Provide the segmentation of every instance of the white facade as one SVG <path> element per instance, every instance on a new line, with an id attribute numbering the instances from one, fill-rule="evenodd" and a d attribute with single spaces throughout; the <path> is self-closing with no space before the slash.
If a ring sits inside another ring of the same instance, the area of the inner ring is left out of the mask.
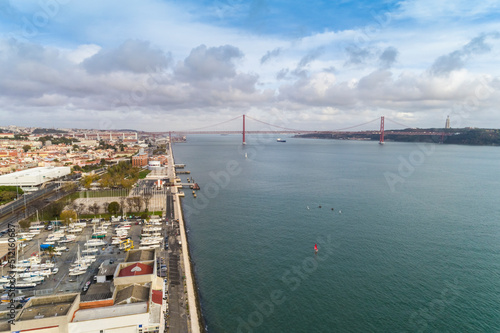
<path id="1" fill-rule="evenodd" d="M 71 168 L 66 166 L 64 167 L 38 167 L 8 174 L 0 176 L 0 186 L 14 186 L 29 187 L 38 186 L 48 181 L 62 177 L 71 173 Z"/>

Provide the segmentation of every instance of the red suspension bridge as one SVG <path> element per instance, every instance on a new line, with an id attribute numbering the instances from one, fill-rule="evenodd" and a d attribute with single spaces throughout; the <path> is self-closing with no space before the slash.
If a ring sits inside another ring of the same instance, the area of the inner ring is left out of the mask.
<path id="1" fill-rule="evenodd" d="M 327 131 L 302 130 L 289 128 L 272 124 L 244 115 L 239 116 L 220 123 L 206 126 L 189 130 L 164 132 L 148 132 L 148 134 L 157 135 L 163 135 L 168 133 L 170 137 L 174 135 L 201 134 L 242 134 L 242 143 L 246 145 L 246 134 L 320 134 L 343 135 L 379 135 L 379 143 L 383 144 L 385 135 L 407 135 L 430 136 L 440 136 L 442 141 L 445 136 L 452 135 L 452 133 L 441 131 L 427 131 L 412 129 L 405 125 L 393 120 L 384 117 L 380 117 L 380 128 L 376 130 L 352 130 L 378 121 L 379 118 L 360 124 L 343 128 Z M 241 118 L 242 120 L 242 130 L 219 130 L 209 129 L 232 122 Z M 248 119 L 266 126 L 266 129 L 254 130 L 248 130 L 246 122 Z M 405 130 L 385 130 L 385 120 L 388 120 L 396 124 L 405 128 Z"/>

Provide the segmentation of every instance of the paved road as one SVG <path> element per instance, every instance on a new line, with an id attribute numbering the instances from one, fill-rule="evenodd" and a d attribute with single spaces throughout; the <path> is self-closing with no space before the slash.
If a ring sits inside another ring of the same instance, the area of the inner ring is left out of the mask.
<path id="1" fill-rule="evenodd" d="M 176 333 L 183 333 L 188 332 L 187 323 L 187 315 L 185 305 L 185 298 L 184 287 L 182 279 L 183 274 L 180 261 L 181 252 L 177 237 L 179 231 L 177 222 L 170 223 L 167 233 L 168 233 L 169 237 L 168 264 L 168 278 L 169 308 L 170 315 L 169 322 L 170 329 L 169 332 Z"/>

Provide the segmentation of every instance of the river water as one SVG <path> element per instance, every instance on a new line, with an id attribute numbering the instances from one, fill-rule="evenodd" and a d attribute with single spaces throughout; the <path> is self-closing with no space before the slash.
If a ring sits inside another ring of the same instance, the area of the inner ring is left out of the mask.
<path id="1" fill-rule="evenodd" d="M 275 137 L 248 137 L 246 146 L 242 146 L 239 136 L 215 136 L 189 136 L 187 142 L 174 144 L 175 163 L 184 163 L 201 189 L 195 199 L 187 189 L 183 201 L 191 253 L 193 258 L 204 318 L 209 332 L 500 332 L 500 147 L 481 147 L 387 142 L 384 146 L 374 142 L 300 139 L 287 137 L 287 143 L 277 143 Z"/>

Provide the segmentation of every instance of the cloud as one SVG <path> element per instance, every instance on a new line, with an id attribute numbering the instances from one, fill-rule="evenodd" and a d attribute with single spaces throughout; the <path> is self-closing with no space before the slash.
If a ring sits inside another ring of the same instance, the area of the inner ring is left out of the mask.
<path id="1" fill-rule="evenodd" d="M 379 57 L 380 66 L 384 69 L 388 69 L 392 67 L 392 66 L 396 61 L 397 56 L 399 52 L 396 48 L 392 47 L 387 47 L 382 53 Z"/>
<path id="2" fill-rule="evenodd" d="M 83 61 L 83 66 L 90 74 L 98 74 L 109 73 L 115 71 L 127 71 L 135 73 L 146 73 L 156 68 L 166 68 L 171 61 L 169 56 L 159 49 L 153 49 L 148 41 L 134 40 L 127 40 L 118 47 L 114 49 L 101 49 L 98 53 Z"/>
<path id="3" fill-rule="evenodd" d="M 353 65 L 359 65 L 364 64 L 367 59 L 372 55 L 368 48 L 363 48 L 356 46 L 349 46 L 344 49 L 347 53 L 348 59 L 344 64 L 344 66 Z"/>
<path id="4" fill-rule="evenodd" d="M 485 40 L 488 35 L 484 34 L 474 38 L 468 43 L 460 49 L 452 52 L 446 55 L 441 56 L 437 58 L 431 67 L 430 72 L 435 75 L 446 75 L 455 70 L 458 70 L 464 68 L 467 61 L 471 59 L 475 55 L 491 52 L 491 46 L 486 43 Z M 494 38 L 498 38 L 498 34 L 493 34 Z"/>
<path id="5" fill-rule="evenodd" d="M 281 69 L 276 75 L 276 79 L 278 80 L 281 80 L 285 78 L 287 77 L 285 76 L 289 73 L 289 69 L 285 68 Z"/>
<path id="6" fill-rule="evenodd" d="M 234 77 L 236 74 L 234 60 L 243 58 L 243 53 L 237 48 L 230 45 L 226 45 L 218 47 L 212 47 L 208 48 L 204 45 L 200 45 L 192 50 L 188 57 L 175 69 L 176 75 L 185 80 L 197 79 L 200 80 L 210 80 L 216 78 L 220 79 Z"/>
<path id="7" fill-rule="evenodd" d="M 303 57 L 301 59 L 298 64 L 297 68 L 301 68 L 305 66 L 316 59 L 323 54 L 324 50 L 324 48 L 318 48 L 313 50 L 308 53 Z"/>
<path id="8" fill-rule="evenodd" d="M 271 51 L 269 51 L 261 58 L 260 63 L 263 64 L 269 60 L 270 59 L 279 56 L 281 52 L 281 48 L 276 48 Z"/>
<path id="9" fill-rule="evenodd" d="M 425 0 L 404 0 L 397 2 L 398 10 L 393 13 L 394 18 L 409 18 L 416 19 L 420 21 L 433 21 L 452 20 L 458 18 L 463 21 L 465 19 L 473 19 L 479 16 L 487 15 L 498 11 L 498 2 L 494 0 L 487 0 L 475 2 L 464 0 L 445 1 Z"/>

